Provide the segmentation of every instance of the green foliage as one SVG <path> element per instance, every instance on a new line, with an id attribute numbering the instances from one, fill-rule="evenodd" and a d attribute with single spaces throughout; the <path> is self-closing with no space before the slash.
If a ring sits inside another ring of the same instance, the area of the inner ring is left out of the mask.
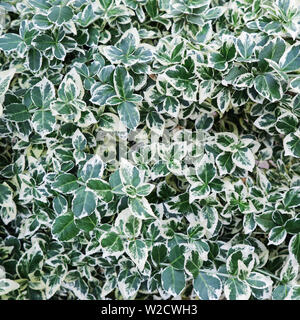
<path id="1" fill-rule="evenodd" d="M 189 0 L 78 0 L 70 1 L 38 0 L 16 1 L 3 0 L 0 4 L 0 298 L 13 300 L 36 299 L 165 299 L 174 298 L 209 300 L 282 300 L 300 300 L 299 268 L 300 260 L 300 49 L 300 9 L 291 0 Z"/>

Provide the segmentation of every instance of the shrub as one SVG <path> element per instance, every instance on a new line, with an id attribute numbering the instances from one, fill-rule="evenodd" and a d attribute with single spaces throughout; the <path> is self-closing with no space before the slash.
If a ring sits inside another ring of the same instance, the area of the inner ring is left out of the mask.
<path id="1" fill-rule="evenodd" d="M 300 299 L 299 273 L 300 253 L 300 78 L 299 9 L 287 0 L 231 0 L 72 0 L 39 0 L 15 1 L 3 0 L 0 5 L 0 103 L 0 265 L 0 299 L 167 299 L 180 296 L 185 299 Z"/>

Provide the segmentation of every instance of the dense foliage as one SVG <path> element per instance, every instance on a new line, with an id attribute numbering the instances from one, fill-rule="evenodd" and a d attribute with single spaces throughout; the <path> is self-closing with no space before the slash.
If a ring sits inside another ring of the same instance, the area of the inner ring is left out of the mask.
<path id="1" fill-rule="evenodd" d="M 288 0 L 36 0 L 20 1 L 4 0 L 0 4 L 0 297 L 5 299 L 167 299 L 175 297 L 185 299 L 300 299 L 299 265 L 300 259 L 300 45 L 300 10 Z"/>

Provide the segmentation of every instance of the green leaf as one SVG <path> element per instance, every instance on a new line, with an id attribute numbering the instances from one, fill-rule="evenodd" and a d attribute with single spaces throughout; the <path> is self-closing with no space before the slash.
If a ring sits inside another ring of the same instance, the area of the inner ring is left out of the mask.
<path id="1" fill-rule="evenodd" d="M 60 26 L 61 25 L 66 22 L 72 19 L 73 15 L 72 9 L 70 7 L 66 6 L 53 6 L 50 11 L 48 15 L 48 19 L 54 23 L 55 23 Z"/>
<path id="2" fill-rule="evenodd" d="M 57 195 L 53 200 L 53 208 L 56 214 L 58 215 L 66 213 L 68 209 L 68 203 L 65 197 L 61 195 Z"/>
<path id="3" fill-rule="evenodd" d="M 105 105 L 108 99 L 111 97 L 115 96 L 116 93 L 114 89 L 111 85 L 105 84 L 103 85 L 96 85 L 91 88 L 92 97 L 91 97 L 90 101 L 95 104 L 98 105 Z"/>
<path id="4" fill-rule="evenodd" d="M 60 43 L 55 43 L 55 45 L 53 47 L 53 54 L 55 57 L 56 58 L 60 60 L 64 60 L 66 55 L 66 51 L 64 46 Z"/>
<path id="5" fill-rule="evenodd" d="M 0 279 L 0 296 L 3 295 L 5 295 L 12 291 L 19 289 L 20 285 L 15 281 L 8 279 Z"/>
<path id="6" fill-rule="evenodd" d="M 270 101 L 273 102 L 278 100 L 281 99 L 283 93 L 282 91 L 282 87 L 280 82 L 274 75 L 270 73 L 265 73 L 267 74 L 259 75 L 257 76 L 254 81 L 254 87 L 259 94 Z"/>
<path id="7" fill-rule="evenodd" d="M 116 45 L 117 46 L 109 46 L 105 47 L 103 52 L 106 57 L 113 63 L 117 63 L 117 64 L 121 62 L 127 65 L 131 65 L 137 62 L 138 60 L 135 55 L 134 52 L 139 44 L 139 35 L 136 29 L 130 29 L 132 30 L 127 30 L 127 31 Z"/>
<path id="8" fill-rule="evenodd" d="M 287 72 L 298 71 L 296 70 L 300 69 L 300 45 L 298 44 L 296 44 L 292 46 L 284 53 L 279 62 L 279 65 L 282 71 Z"/>
<path id="9" fill-rule="evenodd" d="M 213 164 L 214 163 L 205 162 L 204 164 L 202 161 L 201 165 L 197 166 L 196 169 L 196 174 L 197 176 L 203 183 L 208 185 L 215 177 L 216 175 L 216 170 Z"/>
<path id="10" fill-rule="evenodd" d="M 0 72 L 0 118 L 2 115 L 2 108 L 1 106 L 2 100 L 9 87 L 11 81 L 14 76 L 16 69 L 14 68 L 13 68 L 3 71 Z"/>
<path id="11" fill-rule="evenodd" d="M 137 195 L 142 197 L 144 196 L 148 196 L 152 191 L 154 187 L 154 185 L 147 183 L 146 183 L 139 185 L 136 189 Z"/>
<path id="12" fill-rule="evenodd" d="M 196 96 L 198 89 L 198 82 L 194 79 L 193 78 L 194 74 L 190 72 L 183 66 L 178 65 L 168 69 L 165 74 L 168 80 L 173 87 L 178 90 L 183 91 L 183 95 L 186 100 L 191 101 L 196 101 Z"/>
<path id="13" fill-rule="evenodd" d="M 249 276 L 246 280 L 246 281 L 250 286 L 252 288 L 260 289 L 264 289 L 268 287 L 272 286 L 272 282 L 271 278 L 264 275 L 258 272 L 251 272 Z"/>
<path id="14" fill-rule="evenodd" d="M 42 81 L 41 81 L 34 86 L 31 91 L 31 98 L 33 103 L 35 107 L 42 108 L 48 108 L 50 107 L 50 103 L 55 99 L 55 90 L 54 86 L 51 81 L 43 77 Z"/>
<path id="15" fill-rule="evenodd" d="M 194 278 L 193 285 L 194 289 L 198 297 L 202 300 L 219 300 L 220 297 L 222 292 L 222 284 L 219 278 L 215 275 L 207 273 L 205 271 L 203 272 L 199 272 L 199 273 L 195 279 Z"/>
<path id="16" fill-rule="evenodd" d="M 83 11 L 78 13 L 77 17 L 77 21 L 82 27 L 86 27 L 88 26 L 92 23 L 98 18 L 93 9 L 93 6 L 90 4 L 86 6 Z"/>
<path id="17" fill-rule="evenodd" d="M 139 235 L 141 230 L 142 224 L 141 220 L 136 217 L 135 216 L 130 214 L 131 215 L 126 214 L 126 220 L 123 227 L 123 230 L 126 235 L 131 238 L 135 238 Z"/>
<path id="18" fill-rule="evenodd" d="M 230 90 L 224 89 L 220 91 L 217 96 L 217 105 L 222 114 L 223 113 L 228 110 L 228 109 L 230 105 L 231 97 Z"/>
<path id="19" fill-rule="evenodd" d="M 106 257 L 107 256 L 119 256 L 124 252 L 124 248 L 122 240 L 119 235 L 115 232 L 108 232 L 104 234 L 103 235 L 100 240 L 101 247 L 103 248 Z"/>
<path id="20" fill-rule="evenodd" d="M 180 110 L 180 104 L 177 98 L 170 96 L 166 96 L 163 102 L 163 108 L 167 113 L 173 117 L 177 117 Z"/>
<path id="21" fill-rule="evenodd" d="M 244 32 L 243 31 L 237 39 L 236 44 L 237 50 L 242 58 L 243 59 L 239 59 L 239 61 L 246 61 L 251 58 L 252 55 L 255 47 L 256 45 L 255 40 L 254 40 L 252 35 L 248 33 Z"/>
<path id="22" fill-rule="evenodd" d="M 116 194 L 123 195 L 124 195 L 124 192 L 122 191 L 123 185 L 120 176 L 120 171 L 119 169 L 114 172 L 114 173 L 110 175 L 109 182 L 109 183 L 111 187 L 112 192 Z"/>
<path id="23" fill-rule="evenodd" d="M 193 244 L 195 245 L 196 249 L 198 252 L 200 256 L 200 257 L 203 261 L 207 261 L 208 259 L 208 254 L 210 250 L 210 248 L 208 244 L 205 240 L 199 239 L 201 240 L 193 240 Z"/>
<path id="24" fill-rule="evenodd" d="M 263 213 L 255 216 L 255 220 L 260 227 L 264 232 L 268 232 L 269 231 L 274 227 L 276 226 L 272 218 L 272 213 Z"/>
<path id="25" fill-rule="evenodd" d="M 156 133 L 161 136 L 163 133 L 165 122 L 163 117 L 158 113 L 154 111 L 150 112 L 149 112 L 146 119 L 146 123 L 148 127 L 149 128 Z"/>
<path id="26" fill-rule="evenodd" d="M 40 51 L 46 50 L 51 48 L 51 50 L 53 46 L 56 45 L 56 41 L 50 36 L 46 34 L 40 34 L 35 37 L 33 41 L 33 45 L 37 48 L 35 49 L 42 50 Z"/>
<path id="27" fill-rule="evenodd" d="M 272 300 L 285 300 L 289 294 L 290 290 L 291 292 L 291 286 L 289 285 L 285 285 L 279 285 L 273 290 L 272 295 Z"/>
<path id="28" fill-rule="evenodd" d="M 206 205 L 207 206 L 202 207 L 201 212 L 200 210 L 200 215 L 206 223 L 206 228 L 205 233 L 206 231 L 206 237 L 209 238 L 213 235 L 217 227 L 218 222 L 219 220 L 218 216 L 218 212 L 215 207 Z"/>
<path id="29" fill-rule="evenodd" d="M 126 101 L 127 99 L 132 97 L 134 85 L 133 78 L 132 78 L 124 67 L 119 66 L 115 68 L 114 75 L 114 87 L 118 96 L 119 97 L 123 100 Z"/>
<path id="30" fill-rule="evenodd" d="M 300 235 L 299 233 L 295 235 L 294 235 L 290 240 L 288 248 L 290 255 L 294 258 L 295 258 L 299 265 L 300 263 Z"/>
<path id="31" fill-rule="evenodd" d="M 94 230 L 97 225 L 98 220 L 96 214 L 94 213 L 90 215 L 79 219 L 76 219 L 75 222 L 76 227 L 77 227 L 85 232 L 89 232 L 93 230 Z"/>
<path id="32" fill-rule="evenodd" d="M 168 168 L 164 161 L 160 160 L 154 164 L 151 171 L 151 175 L 153 180 L 159 177 L 161 177 L 166 176 L 169 172 Z"/>
<path id="33" fill-rule="evenodd" d="M 89 215 L 93 213 L 96 208 L 96 203 L 97 203 L 95 194 L 92 192 L 85 189 L 85 187 L 80 187 L 82 188 L 77 189 L 74 195 L 74 198 L 72 202 L 72 210 L 74 214 L 77 218 L 82 218 Z"/>
<path id="34" fill-rule="evenodd" d="M 190 203 L 189 199 L 189 195 L 188 193 L 184 193 L 172 198 L 171 199 L 167 204 L 168 204 L 169 211 L 177 213 L 187 214 L 192 213 L 196 214 L 199 210 L 200 209 L 198 205 L 194 202 L 195 203 Z"/>
<path id="35" fill-rule="evenodd" d="M 16 266 L 17 275 L 21 278 L 30 278 L 36 271 L 41 269 L 43 265 L 44 255 L 42 250 L 38 242 L 36 242 L 31 246 L 23 253 L 18 262 Z"/>
<path id="36" fill-rule="evenodd" d="M 54 131 L 56 122 L 56 120 L 51 111 L 43 108 L 41 110 L 37 110 L 33 115 L 32 119 L 32 123 L 34 130 L 42 136 L 44 136 Z"/>
<path id="37" fill-rule="evenodd" d="M 160 267 L 161 265 L 162 262 L 163 264 L 166 260 L 168 252 L 168 250 L 165 244 L 161 243 L 155 243 L 152 248 L 152 249 L 151 255 L 152 261 L 155 267 Z"/>
<path id="38" fill-rule="evenodd" d="M 157 218 L 153 212 L 149 203 L 146 199 L 147 198 L 130 198 L 129 201 L 129 207 L 133 214 L 137 217 L 141 219 L 150 219 Z"/>
<path id="39" fill-rule="evenodd" d="M 197 277 L 203 264 L 203 262 L 198 251 L 194 250 L 193 250 L 188 253 L 188 254 L 185 261 L 185 266 L 184 268 L 187 273 L 195 278 Z"/>
<path id="40" fill-rule="evenodd" d="M 216 163 L 219 170 L 221 176 L 222 175 L 229 174 L 233 172 L 235 168 L 235 165 L 232 159 L 232 153 L 230 152 L 226 152 L 226 151 L 219 154 L 216 159 Z"/>
<path id="41" fill-rule="evenodd" d="M 12 201 L 13 194 L 11 189 L 6 185 L 4 184 L 0 184 L 0 206 L 4 205 L 11 201 Z"/>
<path id="42" fill-rule="evenodd" d="M 292 133 L 296 131 L 298 127 L 298 119 L 292 114 L 284 114 L 277 118 L 276 127 L 277 131 L 282 134 L 287 134 Z"/>
<path id="43" fill-rule="evenodd" d="M 295 77 L 290 83 L 291 88 L 295 91 L 295 92 L 300 93 L 300 77 Z"/>
<path id="44" fill-rule="evenodd" d="M 17 208 L 15 202 L 10 199 L 8 201 L 3 204 L 5 205 L 0 206 L 0 216 L 2 220 L 5 225 L 9 224 L 11 222 L 16 219 L 17 213 Z"/>
<path id="45" fill-rule="evenodd" d="M 123 298 L 126 299 L 134 299 L 134 298 L 138 291 L 141 285 L 141 278 L 138 272 L 132 271 L 134 272 L 130 272 L 126 270 L 124 270 L 119 274 L 118 281 L 118 287 Z"/>
<path id="46" fill-rule="evenodd" d="M 174 269 L 171 265 L 163 270 L 161 276 L 162 286 L 165 291 L 169 294 L 175 296 L 179 296 L 185 287 L 185 276 L 184 271 Z"/>
<path id="47" fill-rule="evenodd" d="M 218 147 L 222 150 L 227 151 L 231 151 L 231 147 L 236 144 L 237 144 L 238 140 L 235 134 L 228 132 L 224 132 L 220 133 L 217 133 L 216 136 L 216 143 Z"/>
<path id="48" fill-rule="evenodd" d="M 73 135 L 72 138 L 72 146 L 77 150 L 82 151 L 86 148 L 87 142 L 87 141 L 85 137 L 79 129 L 77 129 Z"/>
<path id="49" fill-rule="evenodd" d="M 79 183 L 78 185 L 77 179 L 74 175 L 67 173 L 65 174 L 59 174 L 56 178 L 53 184 L 52 183 L 52 188 L 57 191 L 63 193 L 72 193 L 79 188 Z"/>
<path id="50" fill-rule="evenodd" d="M 296 286 L 291 289 L 291 293 L 290 296 L 291 300 L 300 300 L 300 286 Z"/>
<path id="51" fill-rule="evenodd" d="M 250 172 L 254 170 L 253 169 L 255 165 L 255 159 L 253 154 L 249 148 L 238 148 L 234 153 L 232 157 L 232 160 L 235 165 Z"/>
<path id="52" fill-rule="evenodd" d="M 259 117 L 255 120 L 254 125 L 258 128 L 263 130 L 267 130 L 272 127 L 276 124 L 277 119 L 274 114 L 270 113 L 265 113 Z"/>
<path id="53" fill-rule="evenodd" d="M 185 247 L 183 246 L 175 245 L 171 250 L 168 256 L 168 261 L 169 259 L 170 264 L 174 269 L 178 270 L 182 270 L 184 269 L 185 259 Z"/>
<path id="54" fill-rule="evenodd" d="M 116 46 L 108 46 L 104 47 L 102 51 L 106 58 L 112 62 L 112 63 L 117 64 L 123 63 L 125 65 L 130 66 L 135 65 L 138 63 L 142 63 L 149 62 L 152 58 L 152 51 L 150 46 L 140 45 L 140 38 L 137 29 L 133 28 L 126 31 L 115 45 Z"/>
<path id="55" fill-rule="evenodd" d="M 148 250 L 147 246 L 144 241 L 139 239 L 136 239 L 129 242 L 127 247 L 126 248 L 126 252 L 136 265 L 138 269 L 142 272 L 144 269 L 148 256 Z"/>
<path id="56" fill-rule="evenodd" d="M 200 82 L 199 89 L 199 102 L 200 104 L 206 100 L 206 99 L 211 97 L 215 84 L 214 80 L 210 79 L 211 80 L 204 80 Z"/>
<path id="57" fill-rule="evenodd" d="M 87 182 L 87 184 L 88 188 L 94 192 L 100 199 L 105 201 L 106 202 L 110 202 L 113 198 L 113 193 L 112 193 L 110 185 L 105 181 L 101 179 L 89 179 Z"/>
<path id="58" fill-rule="evenodd" d="M 225 283 L 224 286 L 224 293 L 227 300 L 247 300 L 250 298 L 251 294 L 251 289 L 248 283 L 247 283 L 236 278 L 228 278 Z"/>
<path id="59" fill-rule="evenodd" d="M 49 4 L 47 0 L 29 0 L 28 3 L 33 7 L 38 8 L 43 10 L 47 10 L 51 8 L 51 4 Z"/>
<path id="60" fill-rule="evenodd" d="M 95 155 L 87 161 L 85 163 L 82 168 L 80 172 L 80 177 L 82 180 L 86 182 L 90 179 L 97 178 L 101 178 L 103 174 L 104 168 L 104 164 L 102 160 L 98 155 Z"/>
<path id="61" fill-rule="evenodd" d="M 280 226 L 275 226 L 277 227 L 272 228 L 269 234 L 269 244 L 273 244 L 278 246 L 279 245 L 285 240 L 287 233 L 284 227 Z"/>
<path id="62" fill-rule="evenodd" d="M 259 61 L 258 63 L 261 70 L 266 71 L 268 67 L 268 62 L 264 59 L 269 59 L 276 62 L 277 63 L 279 63 L 280 58 L 282 57 L 284 53 L 286 48 L 286 44 L 284 40 L 278 37 L 276 38 L 271 40 L 263 46 L 263 47 L 259 52 Z"/>
<path id="63" fill-rule="evenodd" d="M 42 55 L 39 50 L 38 50 L 34 48 L 30 48 L 28 52 L 28 63 L 29 69 L 33 72 L 35 72 L 39 71 L 42 65 Z"/>
<path id="64" fill-rule="evenodd" d="M 17 49 L 20 44 L 21 44 L 23 40 L 22 39 L 19 35 L 12 33 L 7 33 L 0 37 L 0 49 L 4 50 L 9 52 Z"/>
<path id="65" fill-rule="evenodd" d="M 250 246 L 246 245 L 237 245 L 237 246 L 230 249 L 228 259 L 227 257 L 226 265 L 227 271 L 232 275 L 237 276 L 241 280 L 246 280 L 249 275 L 253 267 L 254 262 L 253 250 L 254 248 Z"/>
<path id="66" fill-rule="evenodd" d="M 143 182 L 144 176 L 144 172 L 139 170 L 139 169 L 130 163 L 127 159 L 123 158 L 121 158 L 120 167 L 120 178 L 123 185 L 130 185 L 136 187 L 137 187 Z"/>
<path id="67" fill-rule="evenodd" d="M 209 65 L 215 69 L 219 70 L 220 71 L 224 71 L 227 67 L 229 62 L 236 58 L 236 50 L 235 45 L 231 39 L 227 39 L 227 41 L 224 41 L 219 51 L 212 51 L 208 57 Z"/>
<path id="68" fill-rule="evenodd" d="M 5 107 L 4 112 L 4 116 L 5 114 L 6 118 L 12 121 L 19 122 L 23 122 L 30 119 L 31 118 L 31 114 L 28 112 L 27 107 L 23 104 L 15 103 L 13 103 Z"/>
<path id="69" fill-rule="evenodd" d="M 300 189 L 299 187 L 296 187 L 292 188 L 288 191 L 286 193 L 284 197 L 284 198 L 283 202 L 286 208 L 292 208 L 300 206 Z"/>
<path id="70" fill-rule="evenodd" d="M 296 260 L 292 258 L 288 258 L 284 264 L 282 270 L 281 268 L 280 276 L 281 282 L 284 283 L 292 282 L 297 278 L 299 271 L 299 266 Z"/>
<path id="71" fill-rule="evenodd" d="M 111 65 L 107 65 L 103 67 L 98 74 L 99 76 L 100 81 L 103 83 L 111 83 L 112 78 L 113 80 L 113 75 L 115 68 L 115 66 Z M 98 83 L 97 85 L 99 85 Z"/>
<path id="72" fill-rule="evenodd" d="M 121 103 L 118 107 L 118 113 L 121 121 L 128 129 L 135 130 L 136 128 L 139 124 L 140 120 L 140 116 L 138 108 L 135 104 L 131 102 L 126 101 Z"/>
<path id="73" fill-rule="evenodd" d="M 101 118 L 99 120 L 99 125 L 103 131 L 114 132 L 119 131 L 121 132 L 126 130 L 125 126 L 122 124 L 118 116 L 112 113 L 103 113 L 102 115 L 101 113 Z"/>
<path id="74" fill-rule="evenodd" d="M 285 154 L 285 156 L 291 156 L 296 158 L 300 158 L 300 139 L 299 135 L 300 135 L 299 129 L 297 132 L 288 134 L 284 139 L 283 142 Z"/>
<path id="75" fill-rule="evenodd" d="M 218 6 L 216 6 L 206 11 L 205 12 L 204 16 L 205 20 L 211 20 L 219 18 L 221 16 L 222 16 L 226 9 L 224 7 Z"/>
<path id="76" fill-rule="evenodd" d="M 46 283 L 46 287 L 45 291 L 46 295 L 46 298 L 49 299 L 59 290 L 62 283 L 66 275 L 66 270 L 64 266 L 63 265 L 59 265 L 58 267 L 51 271 L 51 273 L 47 278 Z"/>
<path id="77" fill-rule="evenodd" d="M 53 25 L 52 22 L 49 21 L 47 16 L 42 14 L 35 14 L 32 19 L 32 21 L 34 25 L 37 29 L 46 30 L 50 29 Z"/>
<path id="78" fill-rule="evenodd" d="M 271 68 L 275 71 L 275 74 L 277 74 L 280 80 L 288 81 L 288 77 L 287 73 L 286 73 L 280 69 L 279 65 L 274 61 L 266 58 L 265 59 L 268 63 Z"/>
<path id="79" fill-rule="evenodd" d="M 209 131 L 212 127 L 214 123 L 214 118 L 208 114 L 206 113 L 204 113 L 196 120 L 195 125 L 196 130 L 203 131 Z"/>
<path id="80" fill-rule="evenodd" d="M 225 57 L 221 54 L 217 52 L 211 52 L 209 56 L 209 62 L 213 68 L 219 70 L 219 71 L 223 71 L 225 70 L 227 66 L 226 57 Z"/>
<path id="81" fill-rule="evenodd" d="M 294 218 L 287 220 L 286 225 L 285 223 L 285 228 L 287 232 L 292 234 L 296 234 L 300 233 L 300 219 L 292 219 Z"/>
<path id="82" fill-rule="evenodd" d="M 207 197 L 210 193 L 210 189 L 209 185 L 199 182 L 201 183 L 198 183 L 192 184 L 189 190 L 190 202 L 192 203 L 194 200 L 199 199 L 203 199 Z"/>
<path id="83" fill-rule="evenodd" d="M 218 178 L 216 178 L 210 182 L 209 185 L 213 191 L 218 192 L 224 191 L 223 190 L 223 188 L 224 184 L 222 180 Z"/>
<path id="84" fill-rule="evenodd" d="M 253 213 L 249 213 L 244 216 L 243 223 L 244 230 L 246 234 L 249 234 L 254 231 L 257 225 L 256 221 L 255 220 L 255 215 Z"/>
<path id="85" fill-rule="evenodd" d="M 52 233 L 54 237 L 60 241 L 68 241 L 72 239 L 78 235 L 79 231 L 74 222 L 74 216 L 72 212 L 69 212 L 69 213 L 58 216 L 54 221 L 53 225 L 52 226 Z"/>

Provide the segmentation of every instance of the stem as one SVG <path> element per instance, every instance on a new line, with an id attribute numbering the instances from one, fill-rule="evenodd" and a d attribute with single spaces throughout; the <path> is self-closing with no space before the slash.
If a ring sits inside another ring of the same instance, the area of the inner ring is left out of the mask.
<path id="1" fill-rule="evenodd" d="M 208 270 L 204 270 L 199 272 L 209 273 L 207 274 L 217 275 L 229 278 L 234 276 L 232 276 L 232 275 L 220 273 L 218 272 Z"/>
<path id="2" fill-rule="evenodd" d="M 259 270 L 255 269 L 253 270 L 259 273 L 261 273 L 265 275 L 269 276 L 274 279 L 278 281 L 281 281 L 281 279 L 274 275 L 273 275 L 266 271 L 258 269 Z"/>
<path id="3" fill-rule="evenodd" d="M 207 273 L 221 276 L 229 278 L 234 276 L 232 276 L 232 275 L 220 273 L 219 272 L 215 272 L 206 270 L 202 272 L 204 272 Z M 272 278 L 276 279 L 277 281 L 281 281 L 281 279 L 267 272 L 262 270 L 258 270 L 254 269 L 254 271 L 258 272 L 271 277 Z"/>
<path id="4" fill-rule="evenodd" d="M 288 74 L 289 77 L 299 77 L 300 75 L 300 74 L 296 74 L 298 73 L 294 74 Z"/>

